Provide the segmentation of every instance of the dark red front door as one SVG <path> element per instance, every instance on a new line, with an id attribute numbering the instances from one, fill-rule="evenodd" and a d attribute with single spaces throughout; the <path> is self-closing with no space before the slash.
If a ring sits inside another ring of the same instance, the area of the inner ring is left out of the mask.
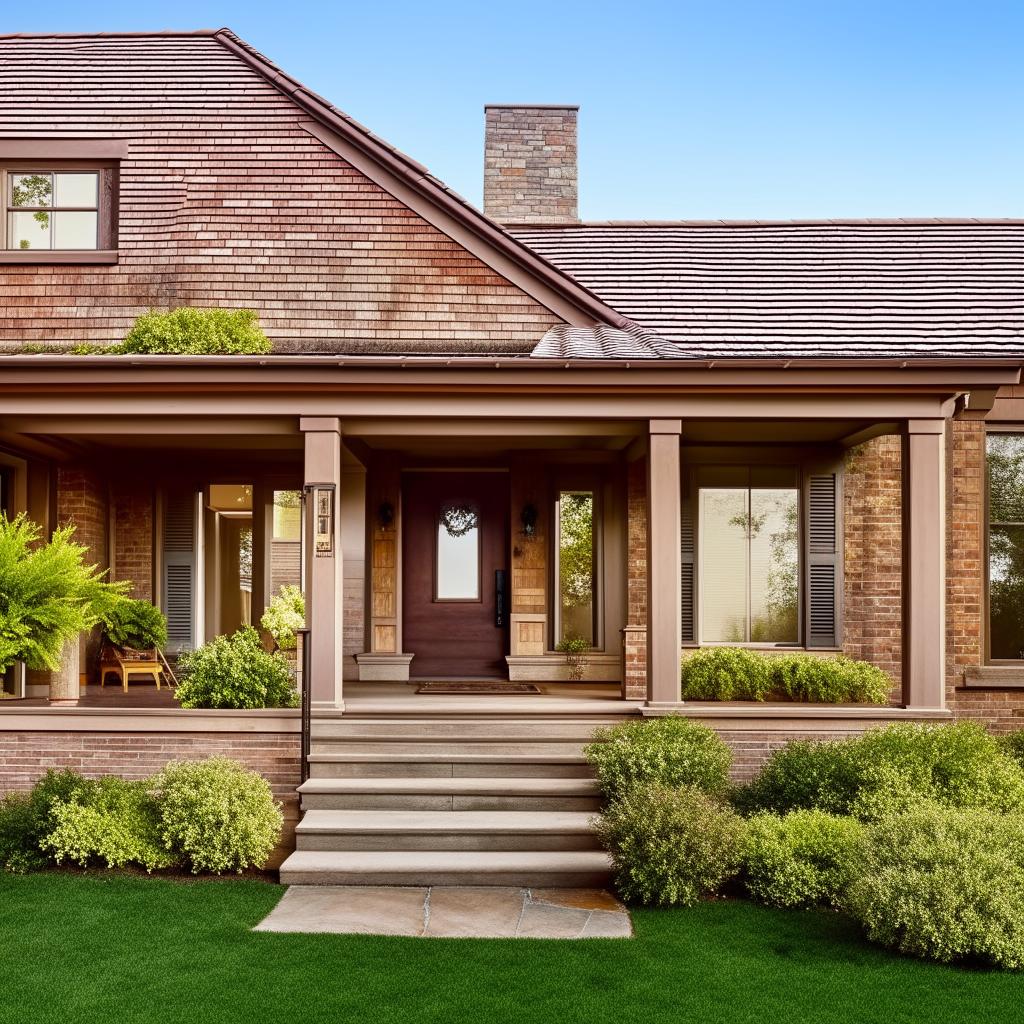
<path id="1" fill-rule="evenodd" d="M 403 477 L 403 650 L 413 654 L 411 676 L 422 679 L 507 677 L 507 570 L 509 489 L 506 472 L 440 472 L 407 472 Z"/>

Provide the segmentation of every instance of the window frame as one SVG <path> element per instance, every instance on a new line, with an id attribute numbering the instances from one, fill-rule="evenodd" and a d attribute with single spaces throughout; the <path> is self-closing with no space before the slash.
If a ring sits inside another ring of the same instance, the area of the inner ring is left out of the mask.
<path id="1" fill-rule="evenodd" d="M 561 629 L 561 604 L 559 550 L 560 525 L 559 502 L 562 493 L 586 492 L 592 494 L 594 511 L 592 568 L 593 576 L 593 644 L 588 650 L 592 653 L 603 653 L 606 649 L 605 626 L 605 568 L 604 547 L 605 497 L 604 493 L 605 481 L 599 473 L 571 471 L 556 474 L 550 485 L 548 506 L 551 514 L 551 525 L 549 546 L 550 620 L 549 651 L 557 652 Z"/>
<path id="2" fill-rule="evenodd" d="M 439 506 L 435 512 L 432 549 L 433 573 L 432 604 L 482 604 L 484 600 L 483 577 L 482 573 L 483 551 L 483 538 L 480 520 L 480 510 L 476 509 L 478 519 L 475 527 L 476 535 L 477 577 L 477 597 L 439 597 L 439 542 L 443 509 Z"/>
<path id="3" fill-rule="evenodd" d="M 0 140 L 0 200 L 3 216 L 0 225 L 0 264 L 54 264 L 69 263 L 102 264 L 116 263 L 118 258 L 118 239 L 120 160 L 126 145 L 118 140 L 84 140 Z M 8 249 L 9 219 L 13 175 L 28 173 L 99 173 L 97 204 L 97 247 L 93 249 Z"/>
<path id="4" fill-rule="evenodd" d="M 990 435 L 1003 435 L 1024 434 L 1024 423 L 1005 423 L 985 423 L 983 452 L 984 466 L 983 518 L 982 527 L 983 553 L 983 621 L 982 625 L 983 645 L 983 664 L 1005 668 L 1011 667 L 1024 669 L 1024 658 L 1010 659 L 992 657 L 991 650 L 992 633 L 991 614 L 990 545 L 991 541 L 990 488 L 990 480 L 988 454 L 988 439 Z"/>

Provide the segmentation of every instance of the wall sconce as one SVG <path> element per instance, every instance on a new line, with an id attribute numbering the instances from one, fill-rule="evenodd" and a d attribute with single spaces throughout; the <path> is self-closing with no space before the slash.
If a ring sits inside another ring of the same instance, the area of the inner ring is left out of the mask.
<path id="1" fill-rule="evenodd" d="M 335 484 L 309 484 L 308 486 L 313 498 L 314 553 L 316 557 L 333 557 L 335 545 Z"/>
<path id="2" fill-rule="evenodd" d="M 390 502 L 386 501 L 380 504 L 377 511 L 377 518 L 379 526 L 383 529 L 390 527 L 394 521 L 395 515 L 394 507 Z"/>
<path id="3" fill-rule="evenodd" d="M 522 509 L 520 518 L 522 526 L 521 535 L 527 540 L 533 540 L 536 535 L 538 512 L 536 506 L 531 503 L 527 503 Z"/>

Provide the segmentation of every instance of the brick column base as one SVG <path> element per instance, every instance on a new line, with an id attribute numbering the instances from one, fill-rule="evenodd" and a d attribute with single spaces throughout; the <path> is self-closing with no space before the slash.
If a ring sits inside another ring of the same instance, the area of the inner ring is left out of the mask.
<path id="1" fill-rule="evenodd" d="M 623 630 L 623 652 L 624 660 L 623 671 L 622 698 L 628 700 L 646 700 L 647 694 L 647 632 L 646 625 L 627 625 Z"/>

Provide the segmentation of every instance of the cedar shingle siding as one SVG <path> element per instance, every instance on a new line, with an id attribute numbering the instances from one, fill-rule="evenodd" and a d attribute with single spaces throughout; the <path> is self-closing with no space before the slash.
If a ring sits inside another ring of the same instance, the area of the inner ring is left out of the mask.
<path id="1" fill-rule="evenodd" d="M 301 126 L 308 116 L 212 35 L 0 38 L 0 138 L 114 137 L 128 139 L 128 156 L 121 164 L 119 261 L 115 266 L 0 265 L 0 347 L 31 343 L 109 342 L 121 339 L 135 316 L 151 308 L 187 305 L 255 308 L 276 349 L 312 351 L 450 351 L 529 352 L 558 318 L 349 165 Z"/>

